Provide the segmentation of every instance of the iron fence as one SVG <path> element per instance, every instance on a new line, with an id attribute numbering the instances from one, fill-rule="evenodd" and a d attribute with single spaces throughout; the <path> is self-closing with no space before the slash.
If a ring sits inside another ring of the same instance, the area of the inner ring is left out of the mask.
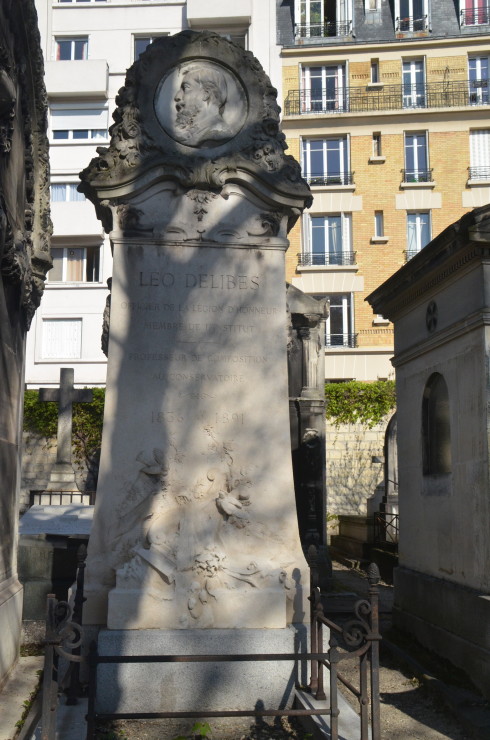
<path id="1" fill-rule="evenodd" d="M 388 543 L 394 545 L 398 545 L 399 535 L 399 513 L 381 512 L 376 512 L 374 515 L 374 539 L 375 543 Z"/>
<path id="2" fill-rule="evenodd" d="M 490 180 L 490 167 L 486 166 L 480 166 L 476 167 L 468 167 L 469 179 Z"/>
<path id="3" fill-rule="evenodd" d="M 402 169 L 402 179 L 404 183 L 428 183 L 433 181 L 433 169 Z"/>
<path id="4" fill-rule="evenodd" d="M 416 17 L 402 17 L 404 18 L 396 17 L 396 31 L 402 33 L 409 32 L 413 32 L 428 31 L 428 20 L 427 15 L 420 18 Z"/>
<path id="5" fill-rule="evenodd" d="M 92 505 L 95 503 L 95 491 L 57 491 L 31 490 L 29 496 L 29 507 L 36 505 L 65 505 L 78 503 Z"/>
<path id="6" fill-rule="evenodd" d="M 296 24 L 295 29 L 295 34 L 296 38 L 325 38 L 332 37 L 347 36 L 352 34 L 352 23 L 351 19 L 346 21 L 338 22 L 327 21 L 322 23 L 304 24 Z"/>
<path id="7" fill-rule="evenodd" d="M 333 252 L 314 252 L 316 253 L 307 252 L 298 254 L 298 264 L 302 266 L 327 266 L 331 265 L 335 266 L 350 265 L 354 265 L 356 252 L 351 251 Z"/>
<path id="8" fill-rule="evenodd" d="M 407 84 L 391 84 L 380 87 L 335 85 L 331 88 L 303 90 L 289 90 L 285 100 L 284 111 L 285 115 L 298 115 L 314 113 L 323 114 L 354 113 L 366 113 L 385 110 L 398 110 L 416 108 L 444 108 L 489 105 L 488 80 L 445 81 L 438 82 Z"/>
<path id="9" fill-rule="evenodd" d="M 358 335 L 351 333 L 339 334 L 327 332 L 325 341 L 326 347 L 342 347 L 357 348 L 357 339 Z"/>
<path id="10" fill-rule="evenodd" d="M 480 7 L 461 11 L 460 12 L 461 26 L 474 25 L 486 25 L 490 23 L 490 11 L 488 7 Z"/>
<path id="11" fill-rule="evenodd" d="M 316 175 L 302 175 L 310 185 L 317 186 L 340 185 L 350 185 L 354 184 L 354 172 L 346 171 L 341 172 L 335 172 L 323 173 Z"/>
<path id="12" fill-rule="evenodd" d="M 418 254 L 421 250 L 419 249 L 408 249 L 404 251 L 405 254 L 405 258 L 406 262 L 407 262 Z"/>

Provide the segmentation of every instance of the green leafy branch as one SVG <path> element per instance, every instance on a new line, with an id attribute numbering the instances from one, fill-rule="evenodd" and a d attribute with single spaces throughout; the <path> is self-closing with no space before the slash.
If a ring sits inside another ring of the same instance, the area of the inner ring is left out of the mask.
<path id="1" fill-rule="evenodd" d="M 326 401 L 326 417 L 332 421 L 335 425 L 359 423 L 367 427 L 371 428 L 377 424 L 389 413 L 396 408 L 395 381 L 389 380 L 370 382 L 352 381 L 344 383 L 326 383 L 325 387 Z"/>

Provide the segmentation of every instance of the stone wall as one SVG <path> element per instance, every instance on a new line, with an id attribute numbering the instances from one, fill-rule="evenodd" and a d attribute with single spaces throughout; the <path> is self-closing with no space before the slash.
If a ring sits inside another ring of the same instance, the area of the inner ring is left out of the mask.
<path id="1" fill-rule="evenodd" d="M 326 429 L 327 490 L 327 511 L 329 515 L 365 515 L 367 511 L 367 500 L 375 494 L 376 488 L 383 480 L 383 463 L 372 463 L 372 457 L 376 456 L 382 460 L 385 431 L 390 417 L 388 416 L 371 430 L 360 424 L 344 424 L 336 426 L 327 418 Z"/>

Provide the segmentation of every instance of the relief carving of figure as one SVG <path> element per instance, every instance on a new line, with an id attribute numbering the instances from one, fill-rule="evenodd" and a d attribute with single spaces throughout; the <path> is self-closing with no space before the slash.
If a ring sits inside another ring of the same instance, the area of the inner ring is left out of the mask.
<path id="1" fill-rule="evenodd" d="M 176 140 L 191 146 L 197 146 L 229 139 L 234 135 L 222 117 L 227 101 L 227 85 L 225 77 L 221 70 L 204 65 L 189 66 L 182 71 L 181 83 L 178 91 L 174 98 L 176 112 Z"/>

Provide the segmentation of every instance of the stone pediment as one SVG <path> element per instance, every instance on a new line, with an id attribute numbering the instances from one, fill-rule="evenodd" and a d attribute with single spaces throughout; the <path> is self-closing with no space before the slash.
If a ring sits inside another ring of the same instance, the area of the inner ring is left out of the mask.
<path id="1" fill-rule="evenodd" d="M 289 230 L 303 208 L 312 204 L 310 188 L 302 178 L 300 167 L 293 157 L 285 154 L 285 138 L 279 129 L 279 107 L 276 100 L 277 92 L 253 55 L 215 33 L 185 31 L 174 36 L 157 39 L 128 71 L 125 85 L 119 92 L 109 148 L 98 147 L 98 155 L 82 173 L 80 188 L 95 205 L 107 231 L 128 228 L 115 217 L 115 207 L 125 207 L 127 217 L 129 208 L 130 231 L 145 230 L 133 208 L 135 199 L 152 188 L 168 194 L 171 182 L 176 192 L 193 191 L 194 205 L 201 203 L 204 209 L 212 194 L 228 198 L 231 189 L 280 210 Z M 276 225 L 263 227 L 275 236 Z M 165 232 L 169 224 L 162 222 L 160 229 Z M 144 211 L 139 204 L 137 210 Z"/>

